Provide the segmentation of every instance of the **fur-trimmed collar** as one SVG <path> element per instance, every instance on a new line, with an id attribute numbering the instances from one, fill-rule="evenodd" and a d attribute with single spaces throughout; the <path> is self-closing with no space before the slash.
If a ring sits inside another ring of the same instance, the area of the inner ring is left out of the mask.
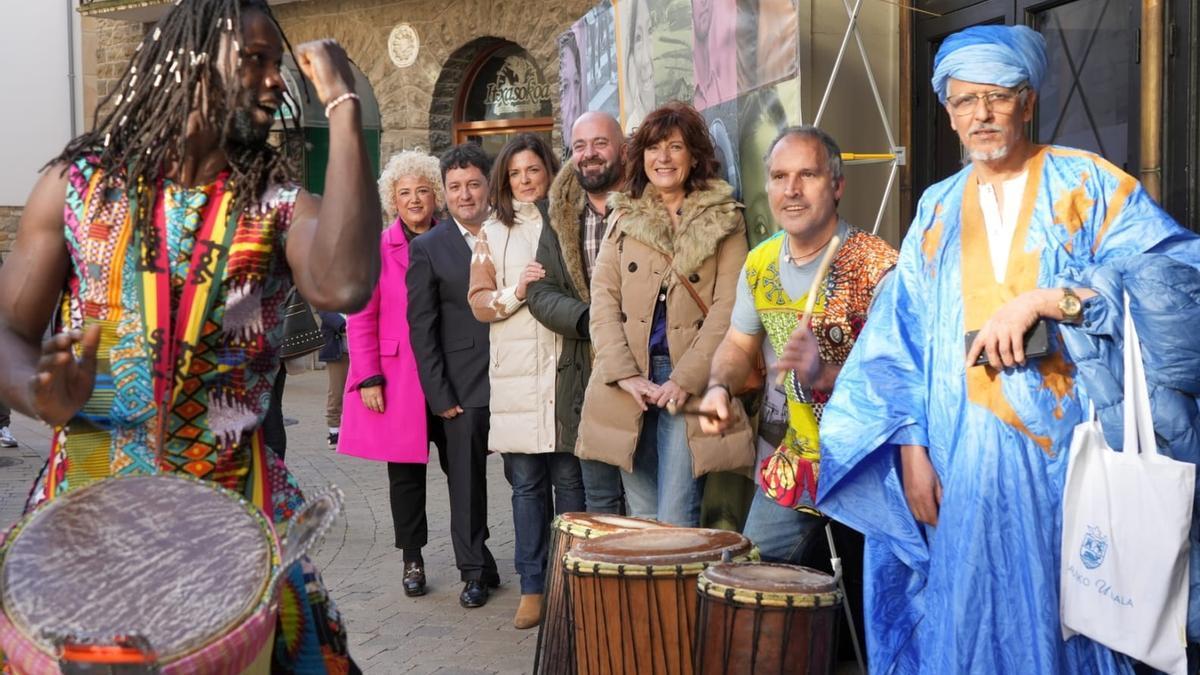
<path id="1" fill-rule="evenodd" d="M 737 211 L 744 207 L 733 198 L 733 188 L 723 180 L 715 179 L 709 182 L 709 189 L 694 191 L 684 199 L 679 230 L 673 230 L 667 210 L 659 199 L 657 190 L 652 184 L 646 187 L 640 199 L 634 199 L 625 193 L 612 193 L 608 203 L 613 212 L 621 214 L 618 225 L 623 233 L 673 258 L 676 271 L 685 276 L 695 271 L 710 257 L 716 253 L 721 242 L 742 223 Z"/>
<path id="2" fill-rule="evenodd" d="M 589 284 L 584 273 L 584 261 L 581 246 L 581 215 L 587 203 L 587 194 L 580 185 L 573 161 L 567 161 L 560 170 L 549 191 L 549 206 L 550 226 L 557 235 L 565 267 L 572 283 L 581 300 L 586 303 L 590 302 Z"/>

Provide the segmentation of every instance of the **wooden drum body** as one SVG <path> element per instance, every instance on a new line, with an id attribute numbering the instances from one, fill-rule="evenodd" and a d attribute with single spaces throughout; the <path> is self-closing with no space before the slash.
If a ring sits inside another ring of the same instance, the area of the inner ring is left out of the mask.
<path id="1" fill-rule="evenodd" d="M 552 539 L 549 554 L 545 593 L 544 612 L 540 626 L 534 664 L 534 675 L 573 675 L 576 671 L 575 654 L 570 601 L 563 562 L 567 553 L 576 541 L 587 540 L 624 532 L 669 527 L 657 521 L 616 515 L 569 512 L 556 517 L 552 526 Z"/>
<path id="2" fill-rule="evenodd" d="M 565 561 L 574 619 L 574 630 L 578 672 L 582 675 L 618 674 L 641 675 L 688 675 L 692 673 L 693 638 L 697 617 L 696 578 L 705 567 L 730 557 L 742 559 L 751 552 L 751 543 L 740 534 L 719 530 L 676 528 L 624 533 L 574 544 Z"/>
<path id="3" fill-rule="evenodd" d="M 700 574 L 698 582 L 699 614 L 695 654 L 696 672 L 702 675 L 767 675 L 800 674 L 823 675 L 832 672 L 835 660 L 835 634 L 839 619 L 842 599 L 833 577 L 805 567 L 764 563 L 713 565 Z"/>

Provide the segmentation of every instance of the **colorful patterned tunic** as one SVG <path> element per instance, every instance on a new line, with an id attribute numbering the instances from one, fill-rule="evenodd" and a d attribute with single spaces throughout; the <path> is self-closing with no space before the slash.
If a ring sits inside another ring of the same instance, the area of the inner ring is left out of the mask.
<path id="1" fill-rule="evenodd" d="M 852 226 L 845 241 L 839 247 L 813 312 L 812 325 L 822 360 L 834 364 L 844 363 L 864 323 L 876 286 L 895 263 L 898 254 L 886 242 Z M 818 426 L 824 404 L 830 393 L 801 386 L 794 373 L 785 382 L 789 424 L 782 444 L 760 467 L 761 486 L 767 496 L 784 506 L 814 513 L 820 457 Z M 780 276 L 779 263 L 787 233 L 779 232 L 753 249 L 746 260 L 746 278 L 752 292 L 759 316 L 775 354 L 781 354 L 792 332 L 796 329 L 808 299 L 808 293 L 792 299 L 784 288 Z"/>
<path id="2" fill-rule="evenodd" d="M 64 216 L 66 241 L 71 263 L 59 321 L 61 330 L 101 326 L 96 383 L 91 398 L 71 422 L 56 429 L 46 470 L 31 494 L 30 506 L 109 476 L 177 472 L 212 481 L 245 496 L 281 526 L 303 502 L 299 487 L 282 462 L 265 448 L 261 427 L 279 364 L 277 348 L 282 334 L 282 305 L 292 282 L 283 251 L 298 191 L 295 186 L 274 186 L 261 201 L 236 214 L 227 174 L 206 186 L 187 188 L 164 180 L 152 205 L 131 202 L 120 176 L 107 188 L 102 171 L 86 158 L 70 167 Z M 345 630 L 314 567 L 305 559 L 290 569 L 281 587 L 274 667 L 288 671 L 348 671 Z M 153 231 L 142 237 L 130 215 L 138 208 L 152 208 Z"/>

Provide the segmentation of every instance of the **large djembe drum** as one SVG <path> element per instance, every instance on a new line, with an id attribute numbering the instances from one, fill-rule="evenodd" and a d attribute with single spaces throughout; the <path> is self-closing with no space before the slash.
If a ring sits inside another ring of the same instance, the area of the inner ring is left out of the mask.
<path id="1" fill-rule="evenodd" d="M 834 577 L 819 571 L 799 566 L 765 563 L 716 564 L 701 572 L 698 580 L 699 614 L 695 651 L 695 668 L 698 675 L 781 675 L 795 673 L 822 675 L 832 672 L 835 659 L 835 635 L 841 609 L 842 597 Z"/>
<path id="2" fill-rule="evenodd" d="M 573 544 L 565 562 L 573 613 L 578 672 L 582 675 L 690 675 L 693 671 L 693 639 L 697 616 L 696 578 L 704 568 L 728 558 L 743 559 L 751 552 L 751 541 L 737 533 L 720 530 L 684 528 L 669 528 L 617 534 Z"/>
<path id="3" fill-rule="evenodd" d="M 10 532 L 0 551 L 0 646 L 15 673 L 101 672 L 117 665 L 122 672 L 201 673 L 268 673 L 277 613 L 276 585 L 284 571 L 302 557 L 333 521 L 341 507 L 341 493 L 334 487 L 307 503 L 291 521 L 282 551 L 271 522 L 247 500 L 210 482 L 168 475 L 109 478 L 67 493 L 34 509 Z"/>
<path id="4" fill-rule="evenodd" d="M 571 623 L 571 609 L 563 560 L 573 543 L 580 540 L 587 540 L 624 532 L 666 527 L 670 526 L 652 520 L 614 515 L 571 512 L 556 517 L 552 526 L 552 539 L 548 561 L 545 594 L 544 612 L 540 626 L 534 664 L 534 675 L 572 675 L 576 672 L 575 653 Z"/>

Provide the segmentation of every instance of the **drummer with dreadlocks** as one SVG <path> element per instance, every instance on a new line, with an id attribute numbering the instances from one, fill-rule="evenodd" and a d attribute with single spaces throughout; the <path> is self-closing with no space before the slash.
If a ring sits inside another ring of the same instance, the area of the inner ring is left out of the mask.
<path id="1" fill-rule="evenodd" d="M 93 130 L 71 141 L 43 172 L 24 210 L 12 253 L 0 270 L 0 400 L 55 427 L 49 462 L 31 493 L 29 507 L 110 476 L 172 472 L 212 481 L 243 495 L 280 523 L 301 503 L 296 481 L 262 443 L 261 424 L 278 369 L 284 298 L 292 283 L 316 309 L 349 313 L 366 304 L 379 271 L 380 206 L 365 151 L 352 70 L 343 49 L 330 39 L 302 44 L 292 52 L 330 120 L 330 153 L 323 199 L 288 182 L 286 155 L 266 141 L 285 89 L 281 71 L 285 39 L 265 0 L 176 0 L 168 13 L 144 38 L 117 88 L 102 105 Z M 287 672 L 356 671 L 348 656 L 344 628 L 314 568 L 306 559 L 289 570 L 282 594 L 273 666 Z M 53 318 L 58 334 L 42 343 L 43 329 Z"/>

